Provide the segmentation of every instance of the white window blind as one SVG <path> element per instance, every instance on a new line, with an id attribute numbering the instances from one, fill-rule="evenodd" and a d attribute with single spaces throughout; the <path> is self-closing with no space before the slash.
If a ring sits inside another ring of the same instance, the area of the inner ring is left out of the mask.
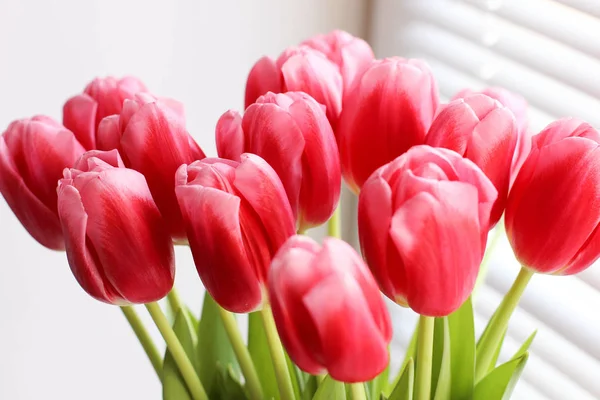
<path id="1" fill-rule="evenodd" d="M 530 128 L 537 132 L 550 122 L 564 116 L 580 117 L 600 129 L 600 0 L 373 0 L 369 38 L 378 57 L 397 55 L 424 59 L 433 67 L 444 102 L 462 88 L 479 89 L 490 86 L 501 86 L 523 95 L 530 104 Z M 538 333 L 531 348 L 531 357 L 514 392 L 514 399 L 592 400 L 600 398 L 600 263 L 574 277 L 534 276 L 511 322 L 501 360 L 506 360 L 536 328 Z M 506 240 L 497 247 L 486 281 L 475 297 L 476 325 L 480 332 L 516 276 L 519 267 Z M 396 348 L 401 354 L 408 344 L 416 320 L 411 311 L 401 311 L 394 315 L 395 328 L 398 333 Z"/>

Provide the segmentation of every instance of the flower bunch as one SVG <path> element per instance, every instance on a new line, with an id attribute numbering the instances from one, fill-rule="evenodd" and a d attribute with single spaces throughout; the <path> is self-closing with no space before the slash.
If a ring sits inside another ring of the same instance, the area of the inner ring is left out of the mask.
<path id="1" fill-rule="evenodd" d="M 243 114 L 229 109 L 214 123 L 218 155 L 207 157 L 186 129 L 184 107 L 175 100 L 154 96 L 138 78 L 95 78 L 82 92 L 65 102 L 62 124 L 46 115 L 12 122 L 0 138 L 0 192 L 30 235 L 48 249 L 63 251 L 78 284 L 95 299 L 120 307 L 154 366 L 167 400 L 242 399 L 406 399 L 508 399 L 527 360 L 530 340 L 507 362 L 497 366 L 497 358 L 511 314 L 534 273 L 564 275 L 582 272 L 600 257 L 600 133 L 586 123 L 570 117 L 556 121 L 534 136 L 528 128 L 526 100 L 504 89 L 462 90 L 447 104 L 440 104 L 435 76 L 424 61 L 396 57 L 376 60 L 367 42 L 337 30 L 285 50 L 276 60 L 263 56 L 249 72 Z M 524 266 L 477 341 L 471 295 L 482 272 L 489 231 L 502 232 L 502 223 L 518 261 Z M 174 290 L 174 245 L 188 245 L 206 293 L 201 317 L 195 317 Z M 389 347 L 393 336 L 389 313 L 397 305 L 410 308 L 421 317 L 399 371 L 390 371 Z M 339 199 L 343 179 L 358 196 L 357 218 L 360 253 L 340 238 Z M 166 354 L 160 354 L 136 312 L 135 304 L 144 304 L 167 344 Z M 318 243 L 304 232 L 327 222 L 333 235 Z M 249 314 L 248 340 L 241 335 L 234 313 Z M 166 296 L 173 319 L 168 318 L 157 301 Z"/>

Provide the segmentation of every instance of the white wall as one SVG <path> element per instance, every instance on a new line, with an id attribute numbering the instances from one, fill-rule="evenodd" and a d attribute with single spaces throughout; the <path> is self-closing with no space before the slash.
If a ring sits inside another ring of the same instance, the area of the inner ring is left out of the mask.
<path id="1" fill-rule="evenodd" d="M 315 33 L 341 28 L 360 35 L 364 29 L 365 2 L 359 0 L 213 1 L 185 0 L 157 1 L 98 0 L 88 1 L 0 0 L 0 130 L 12 120 L 42 112 L 60 119 L 63 100 L 81 90 L 94 75 L 139 75 L 153 92 L 181 100 L 186 105 L 189 129 L 208 154 L 214 155 L 213 130 L 215 121 L 225 109 L 242 107 L 245 76 L 255 59 L 264 54 L 275 55 L 285 47 Z M 52 252 L 35 243 L 20 225 L 4 201 L 0 199 L 0 399 L 12 400 L 33 399 L 160 399 L 160 389 L 151 367 L 118 308 L 102 304 L 91 299 L 78 287 L 68 268 L 64 254 Z M 176 252 L 179 260 L 177 282 L 185 298 L 198 311 L 202 290 L 187 250 L 182 248 Z"/>

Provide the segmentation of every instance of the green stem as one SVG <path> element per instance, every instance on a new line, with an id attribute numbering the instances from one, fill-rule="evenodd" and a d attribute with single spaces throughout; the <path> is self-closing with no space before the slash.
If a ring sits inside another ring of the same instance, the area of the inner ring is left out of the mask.
<path id="1" fill-rule="evenodd" d="M 288 370 L 282 345 L 276 329 L 275 323 L 270 306 L 266 303 L 261 311 L 261 315 L 263 322 L 268 343 L 280 393 L 282 400 L 294 400 L 294 393 L 290 375 Z"/>
<path id="2" fill-rule="evenodd" d="M 509 320 L 530 280 L 533 275 L 532 271 L 524 267 L 522 267 L 518 275 L 510 289 L 504 297 L 489 323 L 489 325 L 486 329 L 486 333 L 481 339 L 478 348 L 475 376 L 476 383 L 483 378 L 488 371 L 498 345 L 502 339 L 503 334 L 507 329 Z"/>
<path id="3" fill-rule="evenodd" d="M 158 303 L 152 302 L 145 305 L 153 320 L 158 328 L 166 343 L 167 347 L 180 371 L 183 378 L 186 383 L 193 400 L 208 400 L 207 395 L 195 370 L 185 351 Z"/>
<path id="4" fill-rule="evenodd" d="M 219 306 L 218 305 L 219 312 L 226 331 L 246 381 L 247 388 L 251 399 L 256 400 L 260 400 L 264 398 L 262 387 L 256 370 L 248 349 L 245 344 L 238 328 L 236 320 L 233 314 Z"/>
<path id="5" fill-rule="evenodd" d="M 366 400 L 366 396 L 364 383 L 360 382 L 358 383 L 348 384 L 350 387 L 351 394 L 352 398 L 352 400 Z"/>
<path id="6" fill-rule="evenodd" d="M 140 342 L 160 380 L 162 380 L 162 370 L 163 366 L 162 357 L 154 343 L 150 335 L 133 307 L 129 306 L 122 306 L 121 309 L 126 318 L 139 341 Z"/>
<path id="7" fill-rule="evenodd" d="M 434 329 L 434 318 L 421 315 L 419 320 L 417 346 L 417 366 L 415 382 L 415 389 L 416 391 L 415 400 L 430 400 L 431 394 L 432 364 L 433 349 Z"/>
<path id="8" fill-rule="evenodd" d="M 179 310 L 183 309 L 184 306 L 182 301 L 175 287 L 173 287 L 171 291 L 168 293 L 167 298 L 169 305 L 174 317 L 178 314 Z"/>
<path id="9" fill-rule="evenodd" d="M 327 228 L 327 232 L 328 236 L 337 238 L 341 238 L 341 203 L 336 209 L 331 217 L 328 222 Z"/>

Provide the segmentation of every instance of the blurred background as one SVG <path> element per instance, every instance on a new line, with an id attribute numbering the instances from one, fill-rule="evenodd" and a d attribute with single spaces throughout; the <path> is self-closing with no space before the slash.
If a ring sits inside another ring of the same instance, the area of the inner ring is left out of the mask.
<path id="1" fill-rule="evenodd" d="M 254 62 L 264 54 L 275 56 L 282 50 L 312 35 L 340 28 L 367 39 L 378 57 L 397 55 L 426 59 L 434 69 L 444 101 L 463 88 L 479 89 L 488 86 L 503 86 L 526 97 L 530 104 L 531 128 L 536 131 L 561 116 L 578 116 L 600 129 L 600 4 L 599 0 L 241 0 L 219 1 L 181 0 L 162 1 L 106 0 L 0 0 L 0 129 L 14 119 L 43 113 L 60 119 L 63 101 L 81 91 L 94 76 L 134 74 L 142 79 L 153 93 L 178 99 L 186 105 L 188 129 L 208 155 L 216 155 L 213 137 L 215 121 L 228 108 L 242 109 L 246 75 Z M 53 253 L 30 239 L 4 201 L 0 199 L 0 400 L 67 399 L 161 399 L 160 389 L 149 362 L 118 308 L 92 300 L 79 288 L 69 270 L 64 253 Z M 534 277 L 512 322 L 502 357 L 507 358 L 534 329 L 539 329 L 529 362 L 514 397 L 518 399 L 600 399 L 600 266 L 595 266 L 577 277 Z M 518 268 L 504 239 L 495 252 L 487 282 L 475 296 L 478 328 L 487 320 L 516 275 Z M 203 292 L 187 248 L 177 248 L 177 287 L 193 310 L 200 311 Z M 416 322 L 411 312 L 392 306 L 396 335 L 392 348 L 397 357 L 402 354 Z M 347 198 L 344 226 L 347 239 L 354 240 L 353 198 Z"/>

